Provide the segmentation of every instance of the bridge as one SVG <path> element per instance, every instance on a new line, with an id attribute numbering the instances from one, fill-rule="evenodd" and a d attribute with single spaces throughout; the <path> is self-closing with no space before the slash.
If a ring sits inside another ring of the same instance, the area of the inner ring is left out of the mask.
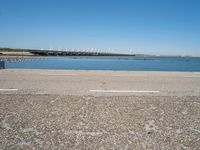
<path id="1" fill-rule="evenodd" d="M 111 52 L 111 50 L 92 49 L 69 49 L 61 50 L 43 49 L 22 49 L 4 48 L 0 48 L 0 55 L 4 55 L 6 53 L 10 53 L 12 55 L 23 55 L 23 56 L 27 55 L 27 53 L 38 56 L 136 56 L 133 54 L 123 53 Z"/>
<path id="2" fill-rule="evenodd" d="M 31 53 L 35 55 L 44 56 L 136 56 L 131 54 L 115 53 L 107 52 L 95 51 L 79 50 L 81 51 L 71 50 L 62 51 L 50 50 L 27 50 Z"/>
<path id="3" fill-rule="evenodd" d="M 79 50 L 75 49 L 59 50 L 50 50 L 24 49 L 18 49 L 4 48 L 0 48 L 0 69 L 1 69 L 5 68 L 5 64 L 7 63 L 11 63 L 27 61 L 31 61 L 35 59 L 44 59 L 48 58 L 45 56 L 136 56 L 133 54 L 113 53 L 107 51 L 107 52 L 100 50 L 92 49 L 94 50 Z M 38 57 L 35 57 L 36 56 Z"/>

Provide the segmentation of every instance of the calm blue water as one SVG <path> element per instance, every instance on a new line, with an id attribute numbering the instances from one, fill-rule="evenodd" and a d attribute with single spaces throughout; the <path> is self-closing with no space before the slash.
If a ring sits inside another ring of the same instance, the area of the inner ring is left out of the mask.
<path id="1" fill-rule="evenodd" d="M 175 71 L 200 72 L 200 58 L 182 57 L 150 57 L 146 58 L 137 56 L 138 57 L 132 56 L 92 56 L 88 57 L 49 57 L 46 59 L 36 59 L 31 61 L 27 61 L 14 63 L 6 63 L 6 68 L 16 68 L 37 69 L 55 69 L 76 70 L 119 70 L 140 71 Z"/>

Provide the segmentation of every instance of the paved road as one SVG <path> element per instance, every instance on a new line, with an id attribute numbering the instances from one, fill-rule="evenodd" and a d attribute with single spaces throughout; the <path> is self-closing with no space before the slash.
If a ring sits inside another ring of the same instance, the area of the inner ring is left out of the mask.
<path id="1" fill-rule="evenodd" d="M 100 96 L 104 95 L 108 96 L 119 95 L 145 95 L 168 96 L 200 96 L 200 73 L 196 73 L 154 72 L 131 72 L 109 71 L 65 71 L 57 70 L 59 71 L 51 70 L 17 70 L 10 69 L 6 70 L 0 70 L 0 86 L 1 84 L 0 91 L 2 93 L 6 93 L 45 94 L 73 95 L 89 95 Z M 15 90 L 8 90 L 10 89 L 17 89 Z"/>
<path id="2" fill-rule="evenodd" d="M 200 82 L 199 73 L 139 72 L 117 72 L 87 71 L 68 71 L 14 70 L 0 70 L 0 149 L 6 150 L 25 149 L 43 149 L 47 150 L 54 149 L 102 149 L 135 149 L 139 150 L 144 149 L 158 149 L 197 150 L 200 148 L 200 103 L 199 88 Z"/>

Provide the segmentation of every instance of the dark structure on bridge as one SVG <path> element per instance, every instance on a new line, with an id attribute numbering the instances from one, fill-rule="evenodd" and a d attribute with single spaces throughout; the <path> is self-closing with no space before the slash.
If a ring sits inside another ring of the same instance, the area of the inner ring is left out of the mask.
<path id="1" fill-rule="evenodd" d="M 0 69 L 5 69 L 5 62 L 4 61 L 0 61 Z"/>

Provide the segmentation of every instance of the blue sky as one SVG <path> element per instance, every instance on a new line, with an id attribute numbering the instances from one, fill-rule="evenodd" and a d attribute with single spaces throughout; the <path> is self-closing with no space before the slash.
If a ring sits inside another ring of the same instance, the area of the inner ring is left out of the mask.
<path id="1" fill-rule="evenodd" d="M 134 53 L 156 54 L 167 55 L 187 55 L 200 56 L 200 0 L 0 0 L 0 47 L 36 48 L 107 48 L 116 49 L 117 52 L 128 52 L 131 48 Z"/>

